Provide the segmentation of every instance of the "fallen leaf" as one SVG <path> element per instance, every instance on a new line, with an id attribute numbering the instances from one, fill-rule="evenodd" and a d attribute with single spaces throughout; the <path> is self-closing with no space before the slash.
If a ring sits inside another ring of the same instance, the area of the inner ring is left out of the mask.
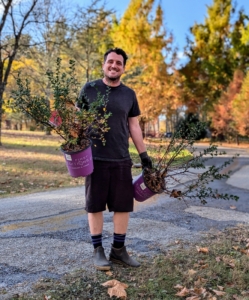
<path id="1" fill-rule="evenodd" d="M 188 295 L 190 291 L 189 292 L 189 288 L 188 290 L 185 286 L 182 290 L 175 294 L 177 296 L 184 297 Z"/>
<path id="2" fill-rule="evenodd" d="M 114 274 L 112 273 L 114 272 L 108 271 L 104 273 L 107 274 L 105 275 L 112 276 Z"/>
<path id="3" fill-rule="evenodd" d="M 119 280 L 114 279 L 112 280 L 110 280 L 102 284 L 103 286 L 108 287 L 108 295 L 109 293 L 110 297 L 115 296 L 118 298 L 126 299 L 127 298 L 127 294 L 125 290 L 127 287 L 128 289 L 128 285 L 118 281 Z"/>
<path id="4" fill-rule="evenodd" d="M 178 284 L 177 285 L 173 287 L 176 289 L 183 289 L 184 287 L 182 285 Z"/>
<path id="5" fill-rule="evenodd" d="M 224 287 L 222 286 L 217 285 L 217 286 L 221 292 L 222 291 L 224 290 Z"/>
<path id="6" fill-rule="evenodd" d="M 195 274 L 196 273 L 198 272 L 192 269 L 189 270 L 188 271 L 188 275 L 190 275 L 190 276 Z"/>
<path id="7" fill-rule="evenodd" d="M 199 277 L 197 281 L 194 282 L 195 287 L 196 286 L 200 286 L 208 280 L 200 277 Z"/>
<path id="8" fill-rule="evenodd" d="M 232 262 L 227 264 L 232 268 L 236 267 L 234 266 L 236 265 Z"/>
<path id="9" fill-rule="evenodd" d="M 119 283 L 114 286 L 115 287 L 108 288 L 108 293 L 110 297 L 115 296 L 118 298 L 125 299 L 127 299 L 127 294 L 122 284 L 120 283 Z"/>
<path id="10" fill-rule="evenodd" d="M 200 300 L 201 298 L 197 296 L 190 296 L 192 297 L 187 297 L 186 300 Z"/>
<path id="11" fill-rule="evenodd" d="M 204 269 L 206 268 L 210 265 L 207 264 L 203 265 L 199 268 Z"/>
<path id="12" fill-rule="evenodd" d="M 226 293 L 222 291 L 214 290 L 212 291 L 218 296 L 224 296 Z"/>
<path id="13" fill-rule="evenodd" d="M 239 251 L 244 254 L 249 255 L 249 249 L 246 250 L 242 249 Z"/>
<path id="14" fill-rule="evenodd" d="M 232 248 L 236 250 L 237 252 L 239 248 L 239 247 L 240 246 L 233 246 Z"/>
<path id="15" fill-rule="evenodd" d="M 196 246 L 198 252 L 204 253 L 208 253 L 209 251 L 210 250 L 206 247 L 200 247 Z"/>
<path id="16" fill-rule="evenodd" d="M 247 291 L 242 291 L 241 293 L 243 296 L 248 295 L 249 295 L 249 290 Z"/>
<path id="17" fill-rule="evenodd" d="M 215 259 L 218 263 L 219 261 L 220 263 L 221 259 L 220 257 L 216 257 Z"/>
<path id="18" fill-rule="evenodd" d="M 206 289 L 202 287 L 200 288 L 194 288 L 194 293 L 198 295 L 202 295 L 203 294 L 206 292 Z"/>

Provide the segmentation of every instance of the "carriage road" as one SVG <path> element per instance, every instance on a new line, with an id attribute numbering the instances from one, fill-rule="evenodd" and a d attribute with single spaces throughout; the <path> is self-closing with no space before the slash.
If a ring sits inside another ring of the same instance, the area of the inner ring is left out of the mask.
<path id="1" fill-rule="evenodd" d="M 84 210 L 84 186 L 0 199 L 0 299 L 8 299 L 13 294 L 28 291 L 33 283 L 42 278 L 59 278 L 64 274 L 75 269 L 84 268 L 90 272 L 94 272 L 91 262 L 92 248 L 87 221 L 87 216 Z M 249 223 L 249 150 L 241 148 L 223 148 L 228 153 L 221 158 L 216 158 L 210 163 L 218 165 L 225 159 L 239 152 L 240 156 L 230 167 L 232 174 L 227 181 L 218 181 L 212 185 L 221 192 L 240 196 L 239 202 L 222 200 L 208 200 L 207 204 L 203 205 L 197 200 L 183 202 L 165 195 L 156 196 L 142 203 L 135 202 L 135 210 L 131 215 L 126 242 L 128 251 L 139 259 L 141 255 L 151 256 L 171 247 L 178 240 L 193 242 L 204 238 L 206 233 L 215 230 L 222 230 L 226 227 Z M 111 246 L 113 229 L 112 224 L 112 214 L 107 212 L 104 214 L 105 221 L 103 235 L 103 244 L 108 254 Z"/>

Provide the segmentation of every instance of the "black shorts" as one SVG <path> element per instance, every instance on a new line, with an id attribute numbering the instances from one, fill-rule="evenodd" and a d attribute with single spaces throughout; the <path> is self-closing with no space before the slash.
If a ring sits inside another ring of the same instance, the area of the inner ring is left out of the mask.
<path id="1" fill-rule="evenodd" d="M 106 210 L 106 205 L 110 211 L 119 212 L 129 212 L 133 211 L 133 189 L 131 169 L 132 164 L 131 160 L 119 161 L 120 162 L 106 161 L 102 161 L 94 160 L 94 169 L 93 173 L 87 176 L 85 181 L 86 211 L 92 213 L 100 212 Z"/>

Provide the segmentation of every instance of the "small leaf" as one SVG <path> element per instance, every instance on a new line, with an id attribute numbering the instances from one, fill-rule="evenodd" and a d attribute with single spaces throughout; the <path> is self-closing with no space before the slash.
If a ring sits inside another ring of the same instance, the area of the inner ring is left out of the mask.
<path id="1" fill-rule="evenodd" d="M 188 270 L 188 275 L 192 276 L 193 275 L 198 272 L 192 269 L 190 270 Z"/>
<path id="2" fill-rule="evenodd" d="M 114 274 L 112 273 L 114 272 L 108 271 L 104 273 L 107 274 L 105 275 L 112 276 Z"/>
<path id="3" fill-rule="evenodd" d="M 189 293 L 190 292 L 189 289 L 188 290 L 185 286 L 182 290 L 175 294 L 176 296 L 183 297 L 187 296 Z"/>
<path id="4" fill-rule="evenodd" d="M 209 251 L 210 250 L 206 247 L 200 247 L 196 246 L 198 252 L 204 253 L 208 253 Z"/>
<path id="5" fill-rule="evenodd" d="M 226 293 L 222 291 L 214 290 L 212 291 L 218 296 L 224 296 Z"/>
<path id="6" fill-rule="evenodd" d="M 184 287 L 182 285 L 178 284 L 177 285 L 173 287 L 176 289 L 183 289 Z"/>

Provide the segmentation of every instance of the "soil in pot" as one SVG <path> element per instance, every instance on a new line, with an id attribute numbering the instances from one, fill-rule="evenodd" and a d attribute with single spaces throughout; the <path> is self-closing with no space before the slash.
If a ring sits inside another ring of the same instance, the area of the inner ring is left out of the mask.
<path id="1" fill-rule="evenodd" d="M 161 172 L 155 169 L 151 169 L 145 168 L 143 171 L 143 176 L 145 184 L 149 189 L 155 193 L 162 193 L 165 189 L 166 188 L 165 183 L 165 178 L 163 177 Z"/>

